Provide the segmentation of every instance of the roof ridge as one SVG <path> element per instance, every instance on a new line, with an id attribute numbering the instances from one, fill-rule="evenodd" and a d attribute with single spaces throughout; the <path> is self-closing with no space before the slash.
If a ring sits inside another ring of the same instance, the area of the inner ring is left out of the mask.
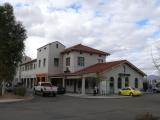
<path id="1" fill-rule="evenodd" d="M 70 47 L 65 49 L 65 50 L 61 52 L 62 54 L 68 52 L 72 51 L 72 50 L 86 52 L 93 53 L 103 55 L 110 55 L 110 54 L 101 50 L 96 49 L 89 46 L 88 46 L 81 44 L 77 44 L 75 45 Z"/>

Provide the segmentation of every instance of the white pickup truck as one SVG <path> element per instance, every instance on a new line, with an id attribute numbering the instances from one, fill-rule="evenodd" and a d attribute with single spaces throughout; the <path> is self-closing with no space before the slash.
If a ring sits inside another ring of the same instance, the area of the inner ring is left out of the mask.
<path id="1" fill-rule="evenodd" d="M 42 96 L 46 95 L 46 94 L 54 96 L 56 96 L 57 92 L 57 87 L 52 85 L 50 82 L 39 82 L 37 86 L 34 86 L 33 91 L 35 95 L 38 94 L 40 94 Z"/>

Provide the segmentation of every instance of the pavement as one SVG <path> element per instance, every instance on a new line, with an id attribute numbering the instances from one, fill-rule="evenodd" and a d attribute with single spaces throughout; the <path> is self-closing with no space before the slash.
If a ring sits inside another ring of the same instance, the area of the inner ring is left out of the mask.
<path id="1" fill-rule="evenodd" d="M 67 96 L 80 98 L 93 99 L 117 99 L 126 98 L 130 98 L 133 96 L 122 96 L 114 94 L 115 95 L 98 95 L 94 96 L 90 94 L 84 94 L 86 95 L 78 94 L 71 93 L 67 93 L 63 95 Z M 23 98 L 17 98 L 19 99 L 15 98 L 11 98 L 9 99 L 10 98 L 3 99 L 5 98 L 1 99 L 0 98 L 0 103 L 7 103 L 16 102 L 25 101 L 32 100 L 34 97 L 31 90 L 28 90 L 26 96 Z M 150 93 L 143 93 L 146 94 L 152 94 Z"/>
<path id="2" fill-rule="evenodd" d="M 136 120 L 136 117 L 143 114 L 148 113 L 149 113 L 156 117 L 160 117 L 160 94 L 147 94 L 137 97 L 132 97 L 128 99 L 85 99 L 77 97 L 72 97 L 65 95 L 58 95 L 55 97 L 45 97 L 37 96 L 39 95 L 34 96 L 34 99 L 27 101 L 10 103 L 4 104 L 0 104 L 0 120 L 54 120 Z"/>
<path id="3" fill-rule="evenodd" d="M 14 95 L 9 95 L 6 97 L 4 97 L 0 98 L 0 103 L 9 103 L 16 102 L 25 101 L 32 100 L 34 97 L 31 90 L 27 90 L 27 92 L 25 96 L 24 97 L 20 96 L 17 96 L 17 97 Z M 11 94 L 11 93 L 10 92 L 10 94 Z"/>
<path id="4" fill-rule="evenodd" d="M 13 102 L 17 102 L 25 100 L 26 99 L 2 99 L 4 100 L 0 100 L 0 103 L 6 103 Z"/>

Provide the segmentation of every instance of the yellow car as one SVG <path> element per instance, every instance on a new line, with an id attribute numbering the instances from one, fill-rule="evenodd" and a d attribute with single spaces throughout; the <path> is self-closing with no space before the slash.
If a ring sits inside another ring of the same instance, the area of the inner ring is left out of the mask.
<path id="1" fill-rule="evenodd" d="M 119 95 L 123 95 L 134 96 L 138 96 L 142 95 L 141 91 L 137 89 L 129 87 L 119 90 Z"/>

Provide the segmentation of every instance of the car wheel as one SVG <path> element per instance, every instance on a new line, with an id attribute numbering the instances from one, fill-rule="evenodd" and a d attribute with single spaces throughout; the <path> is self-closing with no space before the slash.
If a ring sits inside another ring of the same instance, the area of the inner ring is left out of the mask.
<path id="1" fill-rule="evenodd" d="M 121 95 L 121 92 L 118 92 L 119 95 Z"/>
<path id="2" fill-rule="evenodd" d="M 133 93 L 128 94 L 131 96 L 133 96 Z"/>

